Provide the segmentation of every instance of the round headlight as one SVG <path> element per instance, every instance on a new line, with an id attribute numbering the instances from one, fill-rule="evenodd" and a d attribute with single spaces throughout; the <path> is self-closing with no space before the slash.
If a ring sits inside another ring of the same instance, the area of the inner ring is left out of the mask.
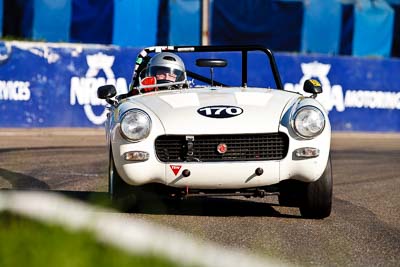
<path id="1" fill-rule="evenodd" d="M 298 109 L 294 115 L 293 123 L 293 127 L 296 133 L 300 136 L 306 138 L 312 138 L 318 136 L 323 130 L 325 126 L 325 118 L 322 112 L 318 108 L 311 106 L 305 106 Z"/>
<path id="2" fill-rule="evenodd" d="M 141 140 L 145 138 L 149 135 L 151 127 L 151 120 L 148 114 L 140 110 L 129 110 L 123 114 L 121 119 L 120 126 L 121 132 L 124 137 L 132 141 L 137 141 Z"/>

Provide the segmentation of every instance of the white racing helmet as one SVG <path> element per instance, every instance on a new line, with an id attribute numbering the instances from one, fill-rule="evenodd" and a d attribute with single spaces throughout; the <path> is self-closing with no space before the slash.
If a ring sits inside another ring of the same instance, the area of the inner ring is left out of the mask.
<path id="1" fill-rule="evenodd" d="M 175 81 L 169 80 L 158 80 L 157 83 L 162 83 L 179 82 L 186 81 L 186 73 L 184 64 L 181 58 L 173 53 L 167 52 L 161 52 L 150 59 L 147 70 L 147 76 L 151 76 L 155 77 L 161 73 L 168 73 L 172 76 L 176 76 Z"/>

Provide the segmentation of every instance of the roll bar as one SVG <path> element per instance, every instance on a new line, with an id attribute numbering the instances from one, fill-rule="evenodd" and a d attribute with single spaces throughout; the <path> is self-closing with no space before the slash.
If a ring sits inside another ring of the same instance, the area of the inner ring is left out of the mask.
<path id="1" fill-rule="evenodd" d="M 284 90 L 282 83 L 276 63 L 274 56 L 271 50 L 262 46 L 254 45 L 248 46 L 158 46 L 148 47 L 142 50 L 138 55 L 133 73 L 132 80 L 133 85 L 136 78 L 137 80 L 139 74 L 138 71 L 140 65 L 143 61 L 143 59 L 151 53 L 167 52 L 177 52 L 181 53 L 190 52 L 242 52 L 242 81 L 241 86 L 247 86 L 248 76 L 247 70 L 248 62 L 248 52 L 253 51 L 259 51 L 265 53 L 268 57 L 270 65 L 277 88 L 277 89 Z"/>

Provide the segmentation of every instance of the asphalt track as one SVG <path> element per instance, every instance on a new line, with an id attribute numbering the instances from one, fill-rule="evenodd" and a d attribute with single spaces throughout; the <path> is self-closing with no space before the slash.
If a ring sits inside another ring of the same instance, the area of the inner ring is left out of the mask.
<path id="1" fill-rule="evenodd" d="M 177 206 L 163 203 L 145 203 L 134 213 L 121 213 L 121 217 L 133 217 L 154 221 L 182 231 L 190 235 L 227 246 L 241 248 L 257 254 L 267 255 L 280 259 L 284 263 L 311 266 L 400 266 L 400 134 L 334 133 L 331 154 L 333 167 L 334 187 L 333 212 L 329 218 L 322 220 L 310 220 L 302 219 L 297 209 L 277 206 L 275 197 L 261 199 L 227 198 L 193 199 L 182 202 Z M 0 129 L 0 189 L 5 190 L 51 190 L 96 205 L 107 205 L 106 197 L 107 183 L 107 160 L 103 129 Z"/>

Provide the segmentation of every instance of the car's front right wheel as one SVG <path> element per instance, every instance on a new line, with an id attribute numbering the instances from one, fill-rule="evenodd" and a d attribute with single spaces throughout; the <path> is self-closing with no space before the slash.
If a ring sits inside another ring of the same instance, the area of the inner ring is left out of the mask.
<path id="1" fill-rule="evenodd" d="M 118 172 L 115 166 L 113 156 L 110 150 L 109 160 L 108 175 L 108 191 L 110 199 L 115 207 L 122 210 L 128 210 L 135 207 L 138 201 L 137 197 L 134 191 L 134 186 L 132 186 L 123 181 Z"/>

